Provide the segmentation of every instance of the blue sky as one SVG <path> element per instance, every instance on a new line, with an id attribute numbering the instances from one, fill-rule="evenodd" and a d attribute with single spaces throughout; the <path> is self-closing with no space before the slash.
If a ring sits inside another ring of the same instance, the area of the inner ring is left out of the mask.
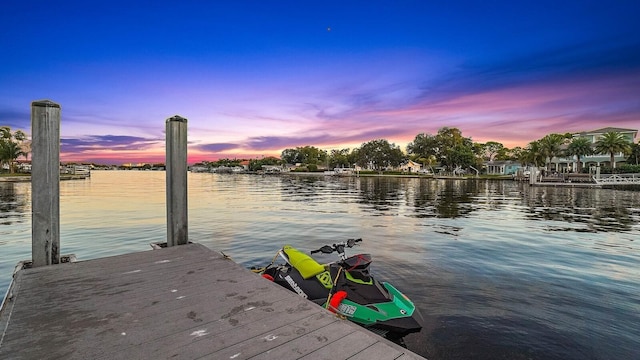
<path id="1" fill-rule="evenodd" d="M 498 141 L 509 147 L 522 146 L 551 132 L 579 132 L 608 126 L 640 129 L 640 1 L 457 1 L 447 2 L 417 1 L 285 1 L 75 2 L 7 1 L 0 16 L 0 124 L 30 132 L 30 102 L 47 98 L 62 105 L 62 160 L 107 163 L 142 162 L 164 162 L 164 121 L 175 114 L 188 118 L 189 160 L 279 155 L 284 148 L 311 145 L 326 149 L 357 147 L 369 140 L 383 138 L 403 147 L 419 133 L 435 134 L 443 126 L 456 127 L 477 142 Z"/>

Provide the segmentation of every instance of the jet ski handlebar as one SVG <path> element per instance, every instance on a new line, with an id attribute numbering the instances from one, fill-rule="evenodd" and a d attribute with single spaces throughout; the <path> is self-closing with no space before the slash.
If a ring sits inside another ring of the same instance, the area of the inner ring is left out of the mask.
<path id="1" fill-rule="evenodd" d="M 311 255 L 312 254 L 320 252 L 327 254 L 334 253 L 332 252 L 337 252 L 342 255 L 344 254 L 344 248 L 346 247 L 351 248 L 358 244 L 356 243 L 362 242 L 362 238 L 356 239 L 349 239 L 345 242 L 334 243 L 333 245 L 325 245 L 318 249 L 310 251 Z"/>

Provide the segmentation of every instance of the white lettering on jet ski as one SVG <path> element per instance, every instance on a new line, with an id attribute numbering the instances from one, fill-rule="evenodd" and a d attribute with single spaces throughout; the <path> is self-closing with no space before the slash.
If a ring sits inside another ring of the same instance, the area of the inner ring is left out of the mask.
<path id="1" fill-rule="evenodd" d="M 353 316 L 356 310 L 356 307 L 351 305 L 341 303 L 338 307 L 338 311 L 342 314 L 346 316 Z"/>
<path id="2" fill-rule="evenodd" d="M 285 279 L 298 295 L 302 296 L 304 298 L 308 298 L 307 294 L 305 294 L 295 281 L 288 275 L 285 278 Z"/>

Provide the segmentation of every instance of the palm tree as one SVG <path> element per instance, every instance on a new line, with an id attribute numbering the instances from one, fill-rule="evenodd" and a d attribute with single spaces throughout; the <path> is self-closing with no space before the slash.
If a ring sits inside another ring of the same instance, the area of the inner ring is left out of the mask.
<path id="1" fill-rule="evenodd" d="M 0 127 L 0 172 L 1 172 L 3 168 L 2 167 L 5 162 L 7 162 L 7 158 L 8 156 L 6 155 L 7 151 L 5 148 L 11 138 L 11 134 L 10 129 L 9 127 L 3 127 Z"/>
<path id="2" fill-rule="evenodd" d="M 580 173 L 582 168 L 581 156 L 592 155 L 593 153 L 593 149 L 591 145 L 591 141 L 587 138 L 583 137 L 575 137 L 569 144 L 565 153 L 570 156 L 577 156 L 577 172 Z"/>
<path id="3" fill-rule="evenodd" d="M 0 170 L 3 163 L 7 163 L 9 166 L 10 173 L 14 173 L 15 169 L 15 162 L 18 157 L 28 155 L 23 149 L 22 145 L 26 138 L 26 136 L 23 131 L 18 130 L 12 133 L 10 127 L 4 126 L 0 128 Z"/>
<path id="4" fill-rule="evenodd" d="M 526 148 L 521 152 L 520 159 L 521 163 L 526 164 L 531 164 L 538 167 L 544 166 L 546 158 L 542 150 L 541 145 L 539 140 L 535 140 L 537 141 L 530 142 Z"/>
<path id="5" fill-rule="evenodd" d="M 0 144 L 0 163 L 5 163 L 5 162 L 9 164 L 9 170 L 12 175 L 15 171 L 15 162 L 18 157 L 24 155 L 24 153 L 21 149 L 20 145 L 18 143 L 10 141 L 2 141 Z"/>
<path id="6" fill-rule="evenodd" d="M 627 163 L 637 165 L 639 165 L 640 153 L 640 142 L 631 145 L 631 150 L 629 154 L 629 158 L 627 159 Z"/>
<path id="7" fill-rule="evenodd" d="M 27 161 L 29 160 L 29 156 L 33 150 L 31 148 L 32 142 L 28 140 L 26 141 L 25 141 L 20 144 L 23 155 Z"/>
<path id="8" fill-rule="evenodd" d="M 628 154 L 631 150 L 631 144 L 622 134 L 618 132 L 612 131 L 604 134 L 596 141 L 594 149 L 596 153 L 605 154 L 610 154 L 610 159 L 611 167 L 614 168 L 616 167 L 614 155 L 618 153 Z"/>
<path id="9" fill-rule="evenodd" d="M 0 126 L 0 141 L 7 141 L 12 139 L 13 135 L 10 128 L 6 126 L 2 126 L 1 128 Z"/>
<path id="10" fill-rule="evenodd" d="M 436 159 L 435 155 L 430 155 L 426 157 L 417 157 L 413 160 L 423 165 L 424 170 L 425 169 L 430 168 L 433 174 L 433 168 L 432 166 L 436 163 Z"/>
<path id="11" fill-rule="evenodd" d="M 562 146 L 566 143 L 567 139 L 567 135 L 557 134 L 553 133 L 546 136 L 539 140 L 541 152 L 548 159 L 549 166 L 553 158 L 562 155 L 563 151 Z M 550 166 L 547 168 L 550 170 Z"/>
<path id="12" fill-rule="evenodd" d="M 0 171 L 2 171 L 3 167 L 4 164 L 8 164 L 9 162 L 9 157 L 8 152 L 9 154 L 8 145 L 9 147 L 9 142 L 3 138 L 0 138 Z"/>
<path id="13" fill-rule="evenodd" d="M 21 143 L 26 140 L 27 136 L 26 135 L 23 131 L 19 130 L 16 130 L 12 135 L 15 140 L 20 143 Z"/>

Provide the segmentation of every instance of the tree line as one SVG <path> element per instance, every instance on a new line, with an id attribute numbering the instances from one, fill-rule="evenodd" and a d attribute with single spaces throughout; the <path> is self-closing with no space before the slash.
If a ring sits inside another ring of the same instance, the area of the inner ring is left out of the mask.
<path id="1" fill-rule="evenodd" d="M 473 142 L 471 138 L 464 136 L 458 128 L 443 127 L 435 134 L 420 133 L 407 145 L 405 153 L 398 146 L 383 139 L 372 140 L 362 144 L 359 148 L 325 151 L 312 146 L 297 147 L 283 150 L 281 156 L 281 162 L 293 164 L 298 163 L 306 165 L 311 170 L 321 164 L 329 168 L 358 166 L 378 171 L 399 166 L 409 160 L 419 163 L 426 167 L 439 167 L 447 171 L 472 168 L 481 169 L 486 162 L 492 161 L 509 160 L 519 162 L 524 166 L 529 165 L 547 168 L 553 158 L 570 157 L 576 156 L 578 167 L 577 171 L 581 171 L 581 160 L 584 156 L 596 154 L 610 154 L 610 164 L 615 168 L 614 155 L 620 153 L 628 155 L 627 163 L 637 165 L 640 157 L 640 145 L 627 140 L 622 133 L 614 132 L 604 133 L 594 144 L 587 137 L 575 137 L 570 133 L 561 134 L 553 133 L 531 142 L 525 147 L 515 147 L 511 149 L 496 141 L 481 143 Z"/>
<path id="2" fill-rule="evenodd" d="M 249 170 L 254 171 L 260 170 L 265 165 L 300 164 L 305 170 L 315 171 L 319 168 L 349 168 L 354 166 L 379 171 L 397 167 L 409 160 L 419 163 L 426 167 L 439 167 L 445 171 L 451 172 L 457 169 L 480 168 L 488 161 L 510 160 L 520 162 L 523 166 L 530 165 L 547 168 L 553 158 L 577 157 L 577 171 L 581 172 L 581 159 L 585 156 L 596 154 L 609 154 L 611 167 L 616 168 L 614 156 L 619 153 L 627 155 L 627 164 L 637 165 L 640 158 L 640 144 L 628 140 L 620 132 L 608 132 L 599 137 L 595 143 L 584 137 L 576 137 L 570 133 L 561 134 L 553 133 L 531 142 L 525 147 L 515 147 L 510 149 L 495 141 L 483 143 L 473 142 L 470 137 L 465 137 L 459 129 L 451 127 L 443 127 L 435 134 L 420 133 L 406 146 L 406 151 L 385 139 L 376 139 L 364 143 L 359 147 L 352 149 L 347 148 L 328 151 L 310 145 L 282 150 L 280 158 L 270 156 L 249 161 Z M 7 164 L 11 173 L 15 172 L 18 157 L 23 156 L 27 159 L 30 153 L 30 144 L 25 133 L 19 130 L 12 132 L 8 126 L 0 127 L 0 169 Z M 206 161 L 196 164 L 211 167 L 225 166 L 230 167 L 239 166 L 242 160 L 234 159 L 222 159 L 217 161 Z"/>
<path id="3" fill-rule="evenodd" d="M 526 166 L 548 167 L 553 158 L 570 157 L 576 156 L 577 160 L 578 172 L 582 171 L 582 159 L 586 156 L 596 154 L 609 154 L 611 165 L 615 167 L 614 154 L 623 153 L 628 155 L 627 163 L 637 165 L 640 158 L 640 144 L 629 141 L 621 133 L 615 132 L 604 133 L 594 144 L 587 137 L 575 137 L 570 133 L 561 134 L 553 133 L 531 142 L 525 147 L 516 147 L 509 149 L 499 142 L 491 141 L 484 143 L 473 142 L 471 138 L 464 136 L 458 128 L 443 127 L 435 134 L 419 133 L 407 146 L 405 152 L 398 146 L 385 139 L 378 139 L 363 143 L 360 147 L 352 149 L 346 148 L 327 151 L 311 145 L 284 149 L 279 157 L 267 157 L 249 160 L 249 171 L 258 171 L 265 165 L 300 164 L 302 170 L 315 171 L 319 168 L 350 168 L 354 166 L 380 171 L 390 168 L 395 168 L 409 160 L 419 163 L 426 167 L 438 167 L 446 171 L 451 171 L 473 167 L 480 170 L 487 161 L 514 161 Z M 239 166 L 240 160 L 223 159 L 216 162 L 203 162 L 202 165 L 213 167 L 222 166 Z"/>

